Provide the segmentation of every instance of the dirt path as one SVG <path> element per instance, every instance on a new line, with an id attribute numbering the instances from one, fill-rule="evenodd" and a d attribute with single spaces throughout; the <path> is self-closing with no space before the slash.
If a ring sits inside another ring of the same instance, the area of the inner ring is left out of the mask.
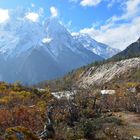
<path id="1" fill-rule="evenodd" d="M 124 123 L 126 126 L 126 127 L 130 132 L 130 134 L 134 135 L 132 136 L 136 136 L 140 137 L 140 114 L 138 114 L 130 112 L 118 112 L 120 113 L 115 113 L 115 116 L 119 117 Z"/>

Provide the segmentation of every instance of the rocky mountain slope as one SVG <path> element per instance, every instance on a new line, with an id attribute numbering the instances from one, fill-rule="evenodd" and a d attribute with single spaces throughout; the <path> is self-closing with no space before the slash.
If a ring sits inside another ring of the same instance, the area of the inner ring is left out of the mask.
<path id="1" fill-rule="evenodd" d="M 44 25 L 30 21 L 27 19 L 23 19 L 15 18 L 1 25 L 0 36 L 0 67 L 1 65 L 0 74 L 0 81 L 14 82 L 18 80 L 24 83 L 30 84 L 38 82 L 43 80 L 50 79 L 60 76 L 73 69 L 92 62 L 96 60 L 102 60 L 103 58 L 97 55 L 86 49 L 76 42 L 71 35 L 64 26 L 60 24 L 58 20 L 52 18 L 47 20 Z"/>
<path id="2" fill-rule="evenodd" d="M 28 12 L 23 12 L 19 10 L 19 12 L 11 11 L 10 15 L 10 19 L 5 22 L 0 24 L 0 68 L 1 66 L 0 73 L 0 81 L 12 82 L 19 81 L 25 84 L 33 84 L 45 80 L 47 80 L 59 77 L 72 70 L 77 68 L 95 61 L 105 59 L 104 55 L 101 53 L 97 53 L 85 47 L 83 43 L 76 40 L 66 28 L 55 18 L 49 18 L 43 22 L 34 22 L 30 20 L 25 17 L 24 13 Z M 96 45 L 96 41 L 92 40 L 89 42 L 93 41 L 92 46 L 95 44 L 94 48 L 99 47 L 101 52 L 105 45 L 101 44 Z M 108 57 L 111 55 L 109 54 L 105 56 Z"/>
<path id="3" fill-rule="evenodd" d="M 62 88 L 60 89 L 65 89 L 73 87 L 77 88 L 78 87 L 87 87 L 89 88 L 91 86 L 103 87 L 105 85 L 111 85 L 112 81 L 114 83 L 120 83 L 132 81 L 136 82 L 140 82 L 140 64 L 139 45 L 139 39 L 138 41 L 133 43 L 123 51 L 119 53 L 115 56 L 109 59 L 98 62 L 96 62 L 80 68 L 76 70 L 69 73 L 62 78 L 61 79 L 57 79 L 53 81 L 48 81 L 40 83 L 39 86 L 45 85 L 49 85 L 51 87 L 56 90 Z M 128 52 L 132 55 L 130 57 L 126 52 Z M 117 57 L 120 55 L 121 55 L 121 57 Z M 137 55 L 134 54 L 137 53 Z"/>
<path id="4" fill-rule="evenodd" d="M 125 59 L 130 58 L 140 56 L 140 37 L 137 41 L 131 44 L 123 51 L 117 54 L 110 59 L 113 60 L 117 60 L 123 59 L 127 58 Z"/>
<path id="5" fill-rule="evenodd" d="M 93 53 L 97 54 L 102 57 L 106 59 L 112 57 L 114 55 L 115 55 L 121 51 L 118 49 L 112 48 L 105 44 L 98 42 L 89 36 L 90 35 L 84 34 L 79 34 L 81 33 L 74 35 L 73 36 L 77 42 L 81 43 L 85 48 L 93 52 Z"/>
<path id="6" fill-rule="evenodd" d="M 116 82 L 120 80 L 121 81 L 129 80 L 132 81 L 139 79 L 140 71 L 140 37 L 137 41 L 128 46 L 125 50 L 121 52 L 109 59 L 98 64 L 94 64 L 90 66 L 89 66 L 83 71 L 79 77 L 78 84 L 79 85 L 83 87 L 88 87 L 92 85 L 96 86 L 97 85 L 103 85 L 110 82 L 114 81 Z"/>
<path id="7" fill-rule="evenodd" d="M 123 60 L 116 62 L 110 62 L 99 66 L 95 66 L 91 67 L 86 71 L 85 71 L 82 73 L 78 82 L 79 85 L 83 87 L 88 87 L 92 85 L 94 86 L 95 85 L 102 85 L 106 83 L 110 82 L 115 79 L 118 79 L 122 77 L 127 74 L 133 70 L 138 71 L 136 70 L 140 70 L 140 58 L 133 58 L 131 59 Z M 132 74 L 134 74 L 133 72 Z"/>

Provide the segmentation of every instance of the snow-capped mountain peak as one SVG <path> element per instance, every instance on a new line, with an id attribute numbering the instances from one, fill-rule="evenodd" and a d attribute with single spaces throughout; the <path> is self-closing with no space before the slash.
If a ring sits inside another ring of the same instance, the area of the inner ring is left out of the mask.
<path id="1" fill-rule="evenodd" d="M 49 47 L 52 52 L 55 56 L 58 56 L 61 52 L 66 50 L 67 49 L 68 49 L 74 52 L 77 52 L 78 50 L 75 46 L 76 43 L 71 34 L 65 27 L 57 18 L 53 17 L 52 17 L 48 19 L 47 19 L 44 25 L 46 34 L 47 34 L 47 40 L 50 39 L 51 39 L 49 45 L 51 47 Z"/>
<path id="2" fill-rule="evenodd" d="M 45 22 L 35 22 L 26 18 L 22 11 L 20 11 L 16 18 L 16 12 L 14 16 L 14 14 L 10 14 L 10 19 L 3 24 L 0 24 L 0 64 L 1 68 L 0 70 L 1 80 L 9 82 L 13 82 L 19 80 L 24 83 L 30 83 L 28 84 L 39 82 L 43 80 L 51 79 L 60 76 L 62 76 L 73 69 L 77 68 L 95 61 L 103 59 L 104 55 L 102 57 L 102 49 L 106 48 L 93 39 L 86 35 L 82 35 L 79 37 L 72 36 L 65 26 L 55 17 L 48 18 Z M 26 13 L 28 12 L 23 12 Z"/>
<path id="3" fill-rule="evenodd" d="M 23 18 L 21 17 L 19 16 L 18 18 L 13 17 L 10 17 L 10 20 L 5 23 L 6 24 L 0 25 L 0 52 L 2 52 L 6 54 L 6 57 L 13 57 L 19 55 L 24 52 L 29 51 L 27 50 L 38 45 L 41 43 L 43 37 L 44 39 L 45 35 L 45 31 L 42 26 L 38 23 L 32 22 L 23 17 Z M 20 20 L 19 18 L 20 17 Z"/>
<path id="4" fill-rule="evenodd" d="M 109 46 L 105 44 L 98 42 L 92 38 L 87 34 L 78 33 L 78 34 L 72 36 L 76 39 L 74 40 L 78 41 L 80 43 L 87 49 L 100 56 L 101 56 L 106 59 L 118 53 L 119 51 L 120 53 L 120 50 L 113 48 L 112 48 Z"/>
<path id="5" fill-rule="evenodd" d="M 44 25 L 45 25 L 46 28 L 46 32 L 55 33 L 53 34 L 60 33 L 67 32 L 67 30 L 61 22 L 60 24 L 60 21 L 55 17 L 51 17 L 47 19 Z"/>

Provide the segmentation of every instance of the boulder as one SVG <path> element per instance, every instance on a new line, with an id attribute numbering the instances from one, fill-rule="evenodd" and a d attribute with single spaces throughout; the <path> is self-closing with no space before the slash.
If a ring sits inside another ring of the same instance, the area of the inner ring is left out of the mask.
<path id="1" fill-rule="evenodd" d="M 15 127 L 12 127 L 7 129 L 4 136 L 4 140 L 38 140 L 40 139 L 36 136 L 26 128 L 19 126 Z"/>

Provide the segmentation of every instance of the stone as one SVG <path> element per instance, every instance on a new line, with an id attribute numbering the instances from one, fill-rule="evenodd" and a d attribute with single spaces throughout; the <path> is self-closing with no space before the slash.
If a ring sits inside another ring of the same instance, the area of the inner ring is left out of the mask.
<path id="1" fill-rule="evenodd" d="M 26 128 L 25 127 L 17 126 L 18 127 L 13 127 L 6 129 L 5 135 L 4 136 L 4 140 L 38 140 L 40 139 L 36 136 Z"/>

